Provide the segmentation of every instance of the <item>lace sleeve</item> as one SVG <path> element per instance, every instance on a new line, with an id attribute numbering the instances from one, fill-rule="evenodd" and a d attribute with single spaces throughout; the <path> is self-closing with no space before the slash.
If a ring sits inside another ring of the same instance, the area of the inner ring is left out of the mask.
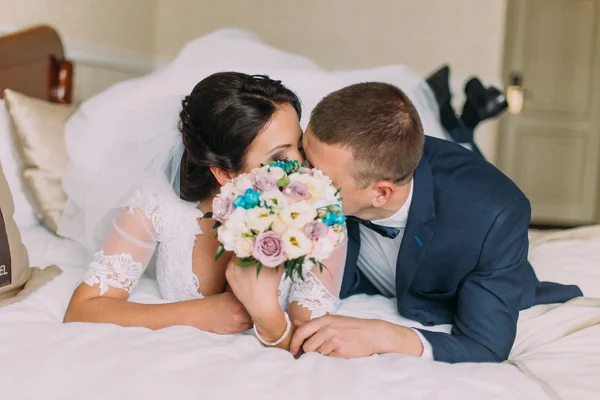
<path id="1" fill-rule="evenodd" d="M 333 312 L 337 307 L 339 300 L 339 293 L 343 276 L 347 246 L 345 244 L 334 251 L 334 253 L 323 263 L 326 267 L 321 272 L 319 267 L 315 266 L 312 270 L 305 273 L 304 280 L 296 280 L 292 285 L 288 301 L 289 303 L 296 302 L 301 306 L 307 309 L 311 312 L 311 319 L 317 318 Z"/>
<path id="2" fill-rule="evenodd" d="M 157 242 L 157 232 L 153 221 L 157 216 L 154 209 L 149 207 L 142 208 L 130 206 L 124 209 L 113 222 L 113 228 L 100 250 L 94 254 L 93 259 L 84 275 L 82 281 L 90 286 L 99 286 L 100 295 L 103 295 L 113 288 L 123 291 L 128 295 L 138 282 L 154 252 Z"/>

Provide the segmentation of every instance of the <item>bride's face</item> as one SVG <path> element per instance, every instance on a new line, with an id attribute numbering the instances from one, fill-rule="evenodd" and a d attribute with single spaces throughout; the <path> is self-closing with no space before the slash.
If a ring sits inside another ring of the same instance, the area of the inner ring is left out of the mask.
<path id="1" fill-rule="evenodd" d="M 295 110 L 291 105 L 287 103 L 279 106 L 268 123 L 253 141 L 246 157 L 246 172 L 263 164 L 267 164 L 273 161 L 282 160 L 297 160 L 302 163 L 304 159 L 299 147 L 302 139 L 302 130 L 299 123 L 298 116 Z"/>

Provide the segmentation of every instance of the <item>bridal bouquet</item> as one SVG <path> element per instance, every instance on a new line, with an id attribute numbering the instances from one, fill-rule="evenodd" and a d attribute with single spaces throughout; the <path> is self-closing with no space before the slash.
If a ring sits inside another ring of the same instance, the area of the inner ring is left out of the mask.
<path id="1" fill-rule="evenodd" d="M 338 190 L 333 187 L 330 179 L 319 170 L 310 168 L 305 164 L 300 165 L 297 161 L 277 161 L 253 170 L 247 174 L 242 174 L 222 187 L 220 193 L 213 201 L 213 212 L 204 216 L 216 220 L 217 237 L 221 244 L 217 251 L 216 258 L 220 257 L 224 251 L 233 251 L 240 260 L 236 264 L 241 267 L 257 266 L 257 275 L 263 267 L 278 268 L 281 264 L 285 270 L 286 277 L 303 277 L 303 273 L 316 265 L 323 269 L 323 262 L 344 239 L 344 225 L 346 218 L 343 214 Z"/>

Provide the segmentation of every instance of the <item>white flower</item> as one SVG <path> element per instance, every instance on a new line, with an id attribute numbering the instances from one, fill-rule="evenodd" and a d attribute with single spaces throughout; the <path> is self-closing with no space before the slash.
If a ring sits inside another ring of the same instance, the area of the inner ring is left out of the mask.
<path id="1" fill-rule="evenodd" d="M 323 237 L 315 242 L 311 250 L 310 257 L 314 258 L 320 261 L 327 259 L 331 255 L 334 250 L 335 246 L 328 237 Z"/>
<path id="2" fill-rule="evenodd" d="M 250 177 L 246 174 L 243 174 L 234 179 L 234 183 L 237 189 L 241 194 L 245 193 L 247 189 L 252 189 L 253 187 Z"/>
<path id="3" fill-rule="evenodd" d="M 268 172 L 268 168 L 269 168 L 266 164 L 265 166 L 253 168 L 250 173 L 253 174 L 254 174 L 262 172 Z"/>
<path id="4" fill-rule="evenodd" d="M 246 216 L 246 226 L 251 230 L 256 230 L 261 233 L 269 229 L 269 226 L 274 222 L 274 216 L 270 214 L 270 210 L 265 208 L 257 207 L 247 211 Z"/>
<path id="5" fill-rule="evenodd" d="M 235 230 L 239 230 L 243 231 L 248 229 L 245 229 L 245 223 L 247 219 L 247 209 L 241 208 L 236 208 L 225 223 L 225 225 L 228 229 Z"/>
<path id="6" fill-rule="evenodd" d="M 238 196 L 242 194 L 242 192 L 231 182 L 227 183 L 221 187 L 220 194 L 221 192 L 221 197 L 225 198 L 229 198 L 232 200 L 236 200 L 234 199 Z"/>
<path id="7" fill-rule="evenodd" d="M 307 255 L 310 251 L 312 246 L 312 242 L 308 239 L 304 233 L 299 230 L 295 229 L 288 229 L 283 235 L 283 243 L 284 249 L 288 255 L 288 259 L 295 259 Z"/>
<path id="8" fill-rule="evenodd" d="M 288 206 L 288 202 L 284 194 L 277 189 L 272 189 L 261 194 L 260 199 L 264 201 L 267 207 L 269 207 L 276 211 L 282 210 L 284 208 Z"/>
<path id="9" fill-rule="evenodd" d="M 287 230 L 288 226 L 279 216 L 274 216 L 273 224 L 272 225 L 271 229 L 276 232 L 282 235 Z"/>
<path id="10" fill-rule="evenodd" d="M 234 250 L 235 253 L 238 257 L 243 258 L 249 257 L 252 255 L 252 251 L 255 241 L 251 238 L 247 237 L 238 239 L 235 245 Z"/>
<path id="11" fill-rule="evenodd" d="M 269 172 L 276 180 L 278 180 L 287 174 L 279 167 L 270 167 Z"/>
<path id="12" fill-rule="evenodd" d="M 232 251 L 236 248 L 237 242 L 241 239 L 241 235 L 234 231 L 228 229 L 223 225 L 218 228 L 218 238 L 219 240 L 227 251 Z"/>
<path id="13" fill-rule="evenodd" d="M 301 229 L 308 223 L 312 221 L 316 218 L 317 214 L 316 209 L 307 201 L 300 201 L 289 205 L 283 209 L 280 213 L 281 220 L 286 224 L 292 228 Z"/>
<path id="14" fill-rule="evenodd" d="M 247 215 L 247 211 L 242 208 L 237 208 L 229 217 L 225 224 L 220 227 L 218 231 L 218 235 L 219 239 L 223 244 L 226 250 L 231 251 L 234 249 L 237 240 L 241 239 L 242 235 L 245 233 L 249 233 L 249 229 L 246 225 Z"/>
<path id="15" fill-rule="evenodd" d="M 312 198 L 326 198 L 328 193 L 328 187 L 331 187 L 329 178 L 324 179 L 306 174 L 301 174 L 295 173 L 290 175 L 290 180 L 304 183 L 308 188 L 309 193 Z"/>

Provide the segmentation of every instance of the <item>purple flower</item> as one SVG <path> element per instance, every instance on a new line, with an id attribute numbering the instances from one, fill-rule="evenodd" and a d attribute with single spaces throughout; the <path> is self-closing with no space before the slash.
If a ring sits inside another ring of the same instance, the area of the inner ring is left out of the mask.
<path id="1" fill-rule="evenodd" d="M 234 211 L 234 205 L 230 198 L 223 199 L 217 196 L 213 200 L 212 206 L 213 216 L 214 219 L 219 222 L 224 223 L 227 219 Z"/>
<path id="2" fill-rule="evenodd" d="M 292 202 L 297 201 L 304 200 L 307 196 L 309 192 L 308 187 L 304 183 L 297 181 L 293 181 L 287 185 L 284 190 L 284 193 Z"/>
<path id="3" fill-rule="evenodd" d="M 268 173 L 264 172 L 261 172 L 251 175 L 251 181 L 256 190 L 261 192 L 265 192 L 275 188 L 277 184 L 277 180 L 273 176 Z"/>
<path id="4" fill-rule="evenodd" d="M 307 237 L 311 240 L 315 240 L 325 236 L 328 234 L 329 227 L 321 221 L 313 221 L 313 222 L 306 224 L 304 228 L 304 232 Z"/>
<path id="5" fill-rule="evenodd" d="M 266 267 L 277 267 L 287 260 L 287 258 L 283 246 L 283 241 L 281 235 L 273 231 L 268 231 L 260 234 L 257 236 L 252 252 L 252 256 Z"/>

